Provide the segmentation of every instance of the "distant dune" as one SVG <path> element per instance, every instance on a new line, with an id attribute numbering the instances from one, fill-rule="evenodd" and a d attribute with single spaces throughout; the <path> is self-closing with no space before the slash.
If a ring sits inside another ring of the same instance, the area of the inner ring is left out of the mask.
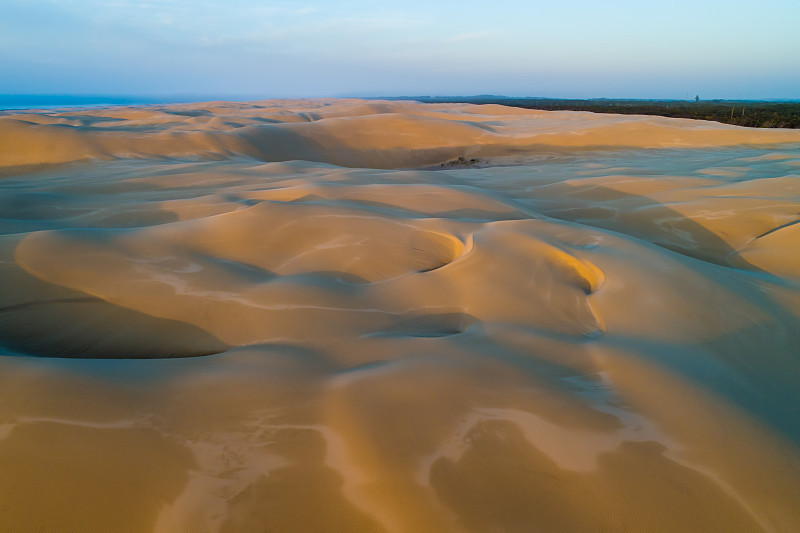
<path id="1" fill-rule="evenodd" d="M 356 100 L 300 101 L 289 100 L 252 103 L 218 103 L 81 110 L 63 113 L 0 114 L 0 166 L 13 166 L 91 160 L 175 158 L 227 159 L 236 154 L 264 161 L 306 160 L 352 167 L 387 168 L 412 168 L 441 163 L 468 153 L 471 158 L 509 156 L 562 147 L 575 148 L 643 148 L 710 147 L 798 142 L 799 132 L 787 130 L 762 131 L 691 120 L 585 113 L 554 113 L 492 105 L 394 103 Z"/>
<path id="2" fill-rule="evenodd" d="M 0 526 L 7 531 L 236 531 L 545 532 L 576 531 L 798 531 L 800 515 L 800 131 L 751 129 L 682 119 L 525 110 L 489 105 L 339 100 L 286 100 L 0 113 Z"/>

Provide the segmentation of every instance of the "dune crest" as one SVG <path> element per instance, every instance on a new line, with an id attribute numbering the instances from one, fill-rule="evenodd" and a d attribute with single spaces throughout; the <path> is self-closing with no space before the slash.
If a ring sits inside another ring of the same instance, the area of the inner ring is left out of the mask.
<path id="1" fill-rule="evenodd" d="M 800 522 L 800 388 L 800 131 L 750 129 L 663 118 L 532 111 L 490 106 L 349 100 L 281 101 L 0 113 L 0 453 L 2 526 L 10 530 L 79 531 L 755 531 L 794 532 Z"/>

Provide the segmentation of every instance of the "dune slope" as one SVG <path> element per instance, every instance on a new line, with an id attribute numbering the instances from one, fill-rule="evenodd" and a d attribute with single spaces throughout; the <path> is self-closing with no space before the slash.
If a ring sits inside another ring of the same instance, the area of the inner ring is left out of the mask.
<path id="1" fill-rule="evenodd" d="M 532 111 L 490 106 L 347 100 L 290 100 L 0 114 L 0 471 L 0 516 L 9 531 L 797 531 L 800 517 L 800 210 L 800 131 L 749 129 L 677 119 Z"/>

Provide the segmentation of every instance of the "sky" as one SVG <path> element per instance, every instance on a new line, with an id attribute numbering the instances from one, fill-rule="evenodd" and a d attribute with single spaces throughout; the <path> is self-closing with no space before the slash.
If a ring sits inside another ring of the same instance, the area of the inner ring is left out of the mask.
<path id="1" fill-rule="evenodd" d="M 348 96 L 494 95 L 572 98 L 659 98 L 790 99 L 800 99 L 800 0 L 727 0 L 617 1 L 427 0 L 389 1 L 333 0 L 322 2 L 231 0 L 0 0 L 0 94 L 41 94 L 183 96 L 241 98 Z"/>

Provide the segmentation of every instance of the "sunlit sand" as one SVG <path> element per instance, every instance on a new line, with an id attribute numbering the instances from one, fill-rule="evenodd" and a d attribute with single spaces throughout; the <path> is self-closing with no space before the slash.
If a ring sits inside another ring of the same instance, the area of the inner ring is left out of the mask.
<path id="1" fill-rule="evenodd" d="M 391 532 L 798 531 L 800 514 L 800 130 L 758 130 L 681 119 L 520 110 L 496 106 L 343 100 L 286 100 L 0 114 L 0 531 L 107 532 L 387 531 Z"/>

